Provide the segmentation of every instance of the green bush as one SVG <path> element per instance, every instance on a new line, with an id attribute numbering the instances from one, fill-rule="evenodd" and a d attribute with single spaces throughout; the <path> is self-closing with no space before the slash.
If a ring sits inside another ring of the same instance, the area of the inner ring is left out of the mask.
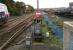
<path id="1" fill-rule="evenodd" d="M 17 9 L 10 7 L 8 7 L 8 9 L 10 13 L 10 15 L 17 16 L 17 15 L 21 15 Z"/>

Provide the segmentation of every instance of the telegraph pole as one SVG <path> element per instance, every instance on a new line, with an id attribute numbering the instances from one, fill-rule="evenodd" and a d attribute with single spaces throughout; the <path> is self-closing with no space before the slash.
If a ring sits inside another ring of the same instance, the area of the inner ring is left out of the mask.
<path id="1" fill-rule="evenodd" d="M 39 0 L 37 0 L 37 11 L 39 11 Z"/>

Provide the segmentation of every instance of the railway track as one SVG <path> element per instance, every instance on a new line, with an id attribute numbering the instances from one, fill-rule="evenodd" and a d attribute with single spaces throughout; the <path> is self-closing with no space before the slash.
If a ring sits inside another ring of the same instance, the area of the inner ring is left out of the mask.
<path id="1" fill-rule="evenodd" d="M 19 50 L 15 48 L 21 48 L 16 46 L 21 46 L 21 45 L 25 46 L 25 42 L 27 41 L 26 35 L 27 36 L 31 36 L 32 34 L 31 30 L 32 26 L 31 28 L 32 25 L 29 26 L 31 27 L 29 27 L 25 30 L 18 36 L 11 42 L 2 50 Z M 26 48 L 24 46 L 25 49 L 23 50 L 26 50 Z M 23 49 L 18 49 L 21 50 Z"/>
<path id="2" fill-rule="evenodd" d="M 33 20 L 33 16 L 31 17 L 32 16 L 28 17 L 23 20 L 21 20 L 23 21 L 19 23 L 13 27 L 9 29 L 5 32 L 1 32 L 4 34 L 0 35 L 0 50 L 2 50 L 5 46 L 6 48 L 6 44 L 7 45 L 19 35 L 25 30 L 33 23 L 32 18 Z"/>
<path id="3" fill-rule="evenodd" d="M 18 31 L 4 45 L 6 45 L 6 47 L 5 48 L 3 48 L 3 50 L 5 50 L 7 48 L 14 45 L 20 45 L 16 43 L 20 42 L 19 36 L 23 33 L 23 31 L 25 31 L 25 29 L 27 29 L 27 27 L 29 27 L 32 23 L 31 21 L 27 26 L 24 26 Z M 25 27 L 26 27 L 26 28 Z M 25 29 L 24 28 L 25 28 Z M 27 34 L 26 34 L 27 35 Z M 25 40 L 25 39 L 24 40 Z M 7 45 L 8 44 L 8 45 Z M 2 49 L 1 50 L 2 50 Z"/>
<path id="4" fill-rule="evenodd" d="M 13 19 L 8 20 L 8 23 L 6 24 L 7 26 L 9 22 L 10 24 L 11 23 L 20 19 L 24 19 L 22 18 L 26 15 L 22 15 L 24 16 L 17 17 Z M 31 15 L 30 13 L 29 17 Z M 28 16 L 27 14 L 26 16 Z"/>
<path id="5" fill-rule="evenodd" d="M 25 18 L 27 16 L 30 17 L 28 16 L 32 16 L 32 14 L 27 15 L 25 16 L 25 15 L 18 17 L 17 17 L 13 19 L 8 20 L 7 23 L 0 27 L 0 32 L 5 32 L 3 31 L 6 27 L 6 29 L 11 25 L 16 22 L 16 21 L 21 20 Z"/>
<path id="6" fill-rule="evenodd" d="M 11 21 L 6 23 L 2 28 L 1 30 L 0 28 L 0 35 L 3 35 L 1 34 L 8 32 L 6 31 L 10 32 L 7 30 L 9 30 L 15 27 L 22 22 L 25 18 L 26 17 L 20 17 L 22 18 L 17 18 L 13 20 L 11 20 Z M 31 14 L 26 18 L 28 18 L 33 15 Z"/>

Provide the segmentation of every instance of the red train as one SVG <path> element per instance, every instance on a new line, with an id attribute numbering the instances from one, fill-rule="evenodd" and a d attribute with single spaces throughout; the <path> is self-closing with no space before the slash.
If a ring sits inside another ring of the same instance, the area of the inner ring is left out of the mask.
<path id="1" fill-rule="evenodd" d="M 42 19 L 42 14 L 40 12 L 36 12 L 34 17 L 34 21 L 40 22 Z"/>

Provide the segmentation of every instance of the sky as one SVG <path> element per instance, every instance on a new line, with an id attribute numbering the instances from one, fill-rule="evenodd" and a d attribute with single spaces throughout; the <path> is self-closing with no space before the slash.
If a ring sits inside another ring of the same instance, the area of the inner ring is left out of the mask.
<path id="1" fill-rule="evenodd" d="M 52 8 L 65 7 L 69 7 L 69 2 L 73 2 L 73 0 L 39 0 L 39 8 Z M 37 8 L 37 0 L 13 0 L 16 1 L 21 1 L 25 3 L 27 5 L 28 4 L 34 7 L 35 8 Z"/>

